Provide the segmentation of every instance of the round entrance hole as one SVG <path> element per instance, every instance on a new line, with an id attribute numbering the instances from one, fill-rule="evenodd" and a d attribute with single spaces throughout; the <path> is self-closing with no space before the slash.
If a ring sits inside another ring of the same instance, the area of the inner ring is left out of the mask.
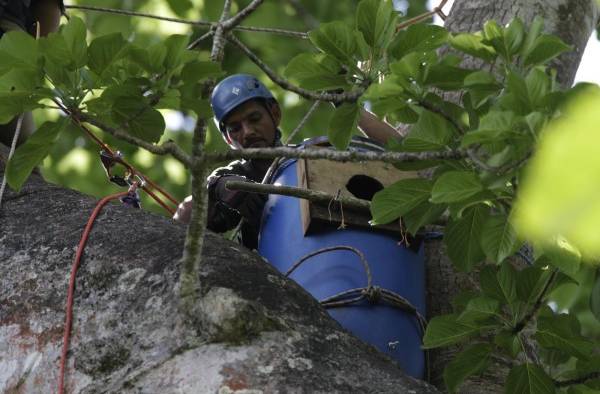
<path id="1" fill-rule="evenodd" d="M 351 177 L 347 183 L 346 188 L 354 197 L 365 200 L 371 201 L 375 193 L 376 193 L 384 188 L 383 184 L 376 179 L 366 175 L 358 174 Z"/>

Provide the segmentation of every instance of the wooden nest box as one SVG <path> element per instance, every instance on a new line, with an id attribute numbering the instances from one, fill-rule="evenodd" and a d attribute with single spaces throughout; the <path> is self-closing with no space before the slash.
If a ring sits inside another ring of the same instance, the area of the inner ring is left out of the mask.
<path id="1" fill-rule="evenodd" d="M 328 193 L 335 196 L 344 197 L 352 197 L 370 201 L 377 192 L 390 185 L 402 179 L 418 177 L 415 172 L 400 171 L 391 164 L 379 162 L 348 162 L 344 163 L 325 160 L 298 160 L 297 166 L 299 187 Z M 335 200 L 327 204 L 309 202 L 308 200 L 300 199 L 301 219 L 305 234 L 324 225 L 335 225 L 339 227 L 363 227 L 374 228 L 368 222 L 371 216 L 369 212 L 361 212 L 346 208 Z M 375 227 L 379 229 L 397 231 L 401 230 L 398 223 L 391 223 L 387 225 Z"/>

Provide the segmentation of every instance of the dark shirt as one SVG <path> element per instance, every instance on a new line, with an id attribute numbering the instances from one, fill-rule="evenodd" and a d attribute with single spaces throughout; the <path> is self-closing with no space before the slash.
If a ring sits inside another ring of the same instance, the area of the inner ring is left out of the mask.
<path id="1" fill-rule="evenodd" d="M 238 191 L 230 191 L 225 188 L 226 181 L 236 179 L 261 183 L 270 163 L 264 161 L 248 160 L 237 160 L 226 166 L 216 169 L 207 179 L 207 185 L 209 196 L 207 225 L 210 230 L 217 232 L 224 232 L 235 228 L 241 222 L 241 243 L 250 249 L 256 249 L 258 245 L 258 239 L 262 209 L 264 205 L 264 200 L 258 200 L 259 207 L 250 218 L 244 218 L 236 208 L 248 198 L 254 198 L 256 203 L 256 196 L 249 196 L 249 193 Z"/>

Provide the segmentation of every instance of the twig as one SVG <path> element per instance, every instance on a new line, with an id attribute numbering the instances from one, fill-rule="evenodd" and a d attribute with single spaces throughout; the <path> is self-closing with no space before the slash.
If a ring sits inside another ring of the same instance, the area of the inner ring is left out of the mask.
<path id="1" fill-rule="evenodd" d="M 329 194 L 324 192 L 289 186 L 272 185 L 268 185 L 257 183 L 238 181 L 227 181 L 226 188 L 230 190 L 236 190 L 255 193 L 266 194 L 275 194 L 296 197 L 315 202 L 328 203 L 335 200 L 341 203 L 346 207 L 369 212 L 370 208 L 370 202 L 352 197 L 342 197 Z"/>
<path id="2" fill-rule="evenodd" d="M 123 10 L 94 6 L 74 5 L 65 5 L 65 8 L 70 9 L 76 9 L 109 13 L 117 14 L 121 15 L 142 17 L 166 21 L 176 23 L 192 25 L 211 28 L 214 28 L 216 24 L 214 22 L 206 21 L 196 21 L 177 18 L 164 17 L 152 14 Z M 246 26 L 236 26 L 232 29 L 234 30 L 269 33 L 307 39 L 308 37 L 306 32 L 295 31 L 283 29 Z"/>
<path id="3" fill-rule="evenodd" d="M 316 100 L 332 102 L 356 102 L 360 96 L 364 93 L 366 87 L 361 87 L 356 90 L 337 94 L 336 93 L 316 92 L 301 88 L 280 77 L 244 44 L 240 41 L 232 34 L 228 34 L 225 38 L 235 45 L 261 69 L 265 72 L 270 79 L 284 89 L 296 93 L 305 98 L 311 100 Z"/>
<path id="4" fill-rule="evenodd" d="M 13 138 L 8 156 L 7 164 L 11 159 L 16 149 L 16 145 L 20 134 L 24 117 L 24 113 L 19 115 L 16 126 Z M 6 185 L 7 179 L 7 166 L 6 164 L 4 172 L 0 186 L 0 208 L 2 204 L 2 199 Z"/>
<path id="5" fill-rule="evenodd" d="M 111 127 L 96 119 L 84 113 L 77 113 L 80 120 L 90 124 L 113 136 L 131 144 L 143 148 L 152 153 L 159 155 L 163 155 L 170 154 L 188 168 L 192 167 L 192 161 L 189 155 L 182 150 L 178 145 L 171 141 L 167 141 L 160 145 L 156 145 L 145 141 L 134 136 L 124 131 Z"/>
<path id="6" fill-rule="evenodd" d="M 310 117 L 318 107 L 321 102 L 322 101 L 316 100 L 309 110 L 296 127 L 290 134 L 287 138 L 285 142 L 286 145 L 290 143 L 291 141 L 296 135 L 304 126 Z"/>
<path id="7" fill-rule="evenodd" d="M 214 34 L 214 30 L 211 30 L 209 31 L 198 38 L 188 45 L 187 50 L 192 50 L 196 48 L 201 42 L 210 37 Z"/>
<path id="8" fill-rule="evenodd" d="M 225 0 L 222 13 L 214 33 L 213 44 L 210 57 L 213 62 L 219 62 L 222 60 L 225 41 L 223 36 L 226 31 L 224 23 L 229 17 L 231 6 L 231 0 Z"/>
<path id="9" fill-rule="evenodd" d="M 432 15 L 438 14 L 444 21 L 447 16 L 443 13 L 442 9 L 448 0 L 442 0 L 440 4 L 431 11 L 421 14 L 401 23 L 396 26 L 396 33 L 401 30 L 409 26 L 417 23 L 428 18 L 434 16 Z"/>
<path id="10" fill-rule="evenodd" d="M 130 16 L 134 16 L 154 19 L 166 21 L 176 23 L 200 26 L 205 26 L 209 27 L 213 25 L 213 22 L 205 21 L 198 21 L 188 20 L 177 18 L 165 17 L 152 14 L 133 11 L 110 8 L 94 6 L 82 5 L 65 5 L 65 9 L 75 9 L 108 13 Z"/>
<path id="11" fill-rule="evenodd" d="M 247 6 L 231 18 L 223 22 L 224 27 L 226 31 L 230 30 L 241 23 L 241 21 L 247 17 L 252 13 L 262 4 L 264 0 L 252 0 L 252 2 Z"/>
<path id="12" fill-rule="evenodd" d="M 513 330 L 513 334 L 517 334 L 523 330 L 526 326 L 532 319 L 541 307 L 544 299 L 549 289 L 557 274 L 557 270 L 554 270 L 545 285 L 536 302 L 527 315 L 522 318 L 515 326 Z"/>
<path id="13" fill-rule="evenodd" d="M 464 134 L 466 132 L 462 127 L 453 117 L 446 113 L 443 109 L 436 106 L 424 100 L 421 100 L 416 103 L 420 106 L 424 108 L 441 116 L 453 125 L 453 126 L 460 134 Z"/>
<path id="14" fill-rule="evenodd" d="M 214 161 L 223 161 L 243 158 L 248 159 L 272 159 L 280 157 L 310 159 L 325 159 L 333 161 L 345 162 L 356 161 L 378 161 L 395 164 L 428 160 L 443 160 L 462 159 L 468 156 L 464 150 L 460 150 L 437 152 L 421 152 L 417 153 L 407 152 L 390 152 L 350 151 L 338 151 L 331 149 L 297 149 L 286 147 L 277 147 L 275 148 L 254 148 L 235 150 L 231 150 L 224 152 L 218 152 L 207 154 L 207 160 Z"/>

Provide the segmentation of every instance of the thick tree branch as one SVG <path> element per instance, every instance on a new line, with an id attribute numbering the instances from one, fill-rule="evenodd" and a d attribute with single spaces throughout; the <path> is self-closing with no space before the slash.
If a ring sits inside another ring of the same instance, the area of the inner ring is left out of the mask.
<path id="1" fill-rule="evenodd" d="M 254 53 L 244 44 L 240 41 L 232 34 L 228 34 L 225 38 L 239 48 L 253 62 L 262 70 L 266 73 L 272 81 L 284 89 L 298 94 L 307 99 L 334 102 L 356 102 L 360 96 L 364 93 L 366 87 L 361 87 L 356 90 L 338 94 L 334 93 L 320 92 L 315 92 L 301 88 L 280 77 Z"/>
<path id="2" fill-rule="evenodd" d="M 206 225 L 208 198 L 205 181 L 207 173 L 207 168 L 205 160 L 204 144 L 205 142 L 207 125 L 205 119 L 199 118 L 194 131 L 193 141 L 192 186 L 193 203 L 191 220 L 187 231 L 183 256 L 181 262 L 180 285 L 180 298 L 182 310 L 189 316 L 194 316 L 193 308 L 201 286 L 199 275 L 199 268 L 201 263 L 202 251 L 206 229 Z"/>
<path id="3" fill-rule="evenodd" d="M 207 159 L 213 161 L 223 161 L 243 158 L 248 159 L 272 159 L 280 157 L 291 158 L 314 159 L 324 159 L 343 162 L 358 161 L 378 161 L 395 164 L 428 160 L 446 160 L 461 159 L 466 157 L 466 152 L 462 150 L 438 152 L 422 152 L 418 153 L 396 152 L 386 152 L 382 153 L 376 152 L 352 151 L 338 151 L 330 149 L 298 149 L 287 147 L 279 147 L 275 148 L 255 148 L 236 150 L 207 154 Z"/>
<path id="4" fill-rule="evenodd" d="M 238 190 L 248 192 L 264 194 L 275 194 L 296 197 L 308 200 L 313 202 L 328 203 L 335 201 L 341 203 L 343 207 L 353 208 L 362 211 L 370 212 L 370 202 L 352 197 L 338 197 L 324 192 L 289 186 L 269 185 L 249 182 L 237 181 L 228 181 L 225 188 L 232 190 Z"/>
<path id="5" fill-rule="evenodd" d="M 213 44 L 211 52 L 211 60 L 214 62 L 219 62 L 222 60 L 225 43 L 224 34 L 226 30 L 224 23 L 229 17 L 231 6 L 232 5 L 231 0 L 225 0 L 222 13 L 219 21 L 216 26 L 215 32 L 214 33 Z"/>
<path id="6" fill-rule="evenodd" d="M 138 138 L 124 131 L 111 127 L 96 119 L 84 113 L 78 113 L 77 115 L 80 120 L 97 127 L 104 132 L 131 144 L 142 148 L 154 154 L 161 155 L 170 154 L 188 168 L 192 166 L 192 161 L 189 155 L 182 150 L 177 144 L 172 141 L 167 141 L 160 145 L 153 144 Z"/>

